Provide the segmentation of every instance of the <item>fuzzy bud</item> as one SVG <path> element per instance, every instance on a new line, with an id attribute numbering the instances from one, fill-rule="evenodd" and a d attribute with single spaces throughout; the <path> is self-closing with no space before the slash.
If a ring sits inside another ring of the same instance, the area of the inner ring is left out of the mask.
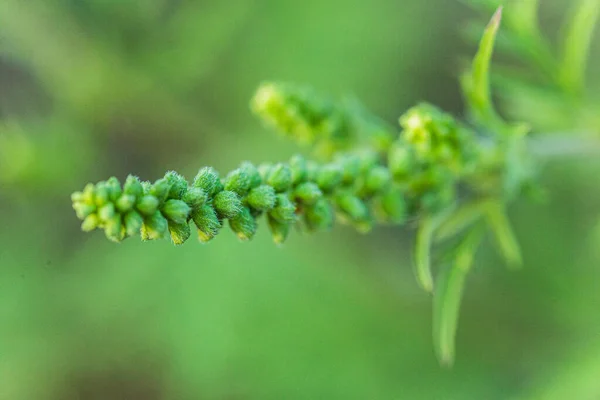
<path id="1" fill-rule="evenodd" d="M 161 210 L 165 217 L 171 221 L 177 224 L 182 224 L 186 223 L 191 209 L 184 201 L 175 199 L 167 200 Z"/>
<path id="2" fill-rule="evenodd" d="M 130 210 L 135 206 L 135 202 L 136 200 L 135 196 L 127 194 L 123 194 L 116 200 L 115 205 L 117 209 L 120 213 L 124 213 Z"/>
<path id="3" fill-rule="evenodd" d="M 91 214 L 86 217 L 83 222 L 81 226 L 81 229 L 85 232 L 89 232 L 95 229 L 99 226 L 101 221 L 100 220 L 96 214 Z"/>
<path id="4" fill-rule="evenodd" d="M 339 165 L 335 164 L 324 165 L 317 173 L 316 180 L 317 185 L 325 192 L 329 192 L 334 188 L 341 183 L 343 176 L 343 170 Z"/>
<path id="5" fill-rule="evenodd" d="M 106 182 L 102 181 L 98 183 L 97 183 L 95 187 L 94 192 L 95 204 L 99 207 L 101 207 L 105 205 L 109 202 L 109 194 L 108 189 L 106 186 Z"/>
<path id="6" fill-rule="evenodd" d="M 364 182 L 363 191 L 366 194 L 370 195 L 374 194 L 379 193 L 387 189 L 391 183 L 391 175 L 388 169 L 382 166 L 376 166 L 368 172 Z"/>
<path id="7" fill-rule="evenodd" d="M 104 228 L 106 237 L 110 240 L 116 242 L 121 242 L 124 238 L 124 233 L 122 229 L 122 223 L 120 215 L 116 214 L 109 219 L 105 221 Z"/>
<path id="8" fill-rule="evenodd" d="M 217 235 L 219 230 L 221 227 L 221 223 L 214 208 L 207 204 L 206 204 L 192 212 L 192 218 L 198 229 L 198 234 L 200 242 L 208 242 Z"/>
<path id="9" fill-rule="evenodd" d="M 158 208 L 159 204 L 158 199 L 151 195 L 144 195 L 139 201 L 136 206 L 137 210 L 141 213 L 146 216 L 150 216 L 154 214 Z"/>
<path id="10" fill-rule="evenodd" d="M 267 211 L 273 208 L 275 204 L 276 198 L 275 190 L 270 186 L 266 185 L 262 185 L 251 190 L 246 199 L 247 204 L 253 209 L 257 211 Z"/>
<path id="11" fill-rule="evenodd" d="M 144 221 L 142 216 L 137 212 L 132 210 L 125 214 L 123 218 L 126 232 L 128 236 L 133 236 L 139 234 Z"/>
<path id="12" fill-rule="evenodd" d="M 168 223 L 168 228 L 172 242 L 176 245 L 180 245 L 187 241 L 191 235 L 191 229 L 188 223 L 177 223 L 170 221 Z"/>
<path id="13" fill-rule="evenodd" d="M 275 207 L 269 212 L 269 216 L 283 223 L 291 222 L 295 221 L 296 217 L 296 208 L 293 202 L 289 199 L 287 195 L 283 194 L 278 194 L 276 197 Z"/>
<path id="14" fill-rule="evenodd" d="M 299 202 L 306 205 L 311 205 L 315 203 L 323 194 L 319 187 L 315 183 L 311 182 L 304 182 L 296 187 L 293 193 L 293 197 Z"/>
<path id="15" fill-rule="evenodd" d="M 119 181 L 116 177 L 112 177 L 108 179 L 106 183 L 106 187 L 108 192 L 109 200 L 114 202 L 121 196 L 122 192 L 121 186 Z"/>
<path id="16" fill-rule="evenodd" d="M 203 189 L 195 187 L 190 187 L 186 192 L 182 198 L 182 200 L 188 204 L 190 208 L 195 209 L 205 204 L 208 199 L 208 197 L 206 193 Z"/>
<path id="17" fill-rule="evenodd" d="M 133 175 L 129 175 L 126 180 L 124 186 L 123 190 L 125 194 L 132 195 L 136 197 L 136 198 L 140 198 L 144 193 L 143 187 L 139 179 Z"/>
<path id="18" fill-rule="evenodd" d="M 269 228 L 271 232 L 273 240 L 277 244 L 283 244 L 288 236 L 290 229 L 290 223 L 283 223 L 276 219 L 270 216 L 269 215 L 267 219 Z"/>
<path id="19" fill-rule="evenodd" d="M 313 205 L 306 207 L 304 215 L 304 220 L 309 230 L 312 231 L 329 230 L 333 226 L 334 218 L 334 213 L 329 201 L 322 197 Z"/>
<path id="20" fill-rule="evenodd" d="M 142 226 L 141 231 L 142 240 L 146 241 L 151 240 L 155 240 L 164 237 L 167 232 L 168 228 L 168 222 L 158 210 L 154 214 L 146 218 Z"/>
<path id="21" fill-rule="evenodd" d="M 307 176 L 307 171 L 306 160 L 300 155 L 294 155 L 290 160 L 289 164 L 291 169 L 292 177 L 292 184 L 297 185 L 305 180 Z"/>
<path id="22" fill-rule="evenodd" d="M 110 203 L 109 203 L 101 207 L 98 211 L 98 215 L 101 221 L 107 222 L 108 221 L 116 214 L 114 204 Z"/>
<path id="23" fill-rule="evenodd" d="M 170 189 L 168 193 L 168 199 L 181 199 L 186 192 L 188 188 L 188 184 L 186 179 L 181 175 L 173 171 L 170 171 L 166 173 L 164 178 L 170 186 Z"/>
<path id="24" fill-rule="evenodd" d="M 218 172 L 211 167 L 204 167 L 199 171 L 194 180 L 192 186 L 203 189 L 209 196 L 213 196 L 217 193 L 222 190 L 222 185 L 220 181 Z"/>
<path id="25" fill-rule="evenodd" d="M 149 190 L 149 194 L 153 196 L 158 200 L 160 204 L 167 200 L 171 186 L 167 180 L 163 178 L 158 180 L 151 186 Z"/>
<path id="26" fill-rule="evenodd" d="M 236 193 L 231 191 L 223 190 L 216 195 L 213 200 L 213 205 L 217 213 L 220 218 L 232 218 L 236 216 L 240 211 L 241 207 L 241 201 L 239 197 Z"/>
<path id="27" fill-rule="evenodd" d="M 239 213 L 233 218 L 229 219 L 229 224 L 232 230 L 237 236 L 241 240 L 246 241 L 252 239 L 256 232 L 257 228 L 256 220 L 252 215 L 248 207 L 243 207 Z"/>
<path id="28" fill-rule="evenodd" d="M 276 192 L 283 192 L 289 189 L 292 183 L 292 171 L 290 167 L 285 164 L 280 163 L 273 166 L 270 172 L 267 179 L 267 183 L 274 188 Z"/>
<path id="29" fill-rule="evenodd" d="M 229 173 L 226 178 L 224 184 L 224 189 L 227 191 L 231 191 L 236 193 L 240 196 L 246 195 L 250 188 L 250 178 L 243 169 L 239 168 Z"/>

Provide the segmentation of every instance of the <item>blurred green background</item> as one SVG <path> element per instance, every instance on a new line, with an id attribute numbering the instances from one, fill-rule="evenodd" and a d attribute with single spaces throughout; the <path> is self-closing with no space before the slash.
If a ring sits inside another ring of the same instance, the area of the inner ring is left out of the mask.
<path id="1" fill-rule="evenodd" d="M 410 265 L 410 231 L 380 227 L 366 237 L 342 227 L 311 237 L 295 234 L 279 249 L 262 229 L 252 243 L 240 243 L 228 230 L 209 245 L 189 243 L 177 249 L 168 242 L 112 244 L 100 233 L 82 234 L 68 195 L 89 182 L 132 173 L 153 181 L 171 168 L 189 177 L 206 164 L 226 172 L 244 159 L 254 162 L 284 160 L 298 149 L 264 129 L 251 117 L 247 103 L 258 83 L 268 79 L 307 83 L 334 96 L 355 95 L 390 123 L 415 102 L 427 100 L 460 115 L 462 106 L 457 80 L 462 58 L 474 52 L 461 33 L 476 14 L 462 2 L 451 0 L 306 0 L 301 2 L 266 0 L 1 0 L 0 9 L 0 400 L 77 399 L 590 399 L 600 399 L 600 225 L 595 226 L 600 208 L 599 162 L 589 159 L 550 165 L 543 176 L 549 195 L 545 203 L 518 202 L 511 210 L 527 263 L 522 271 L 508 272 L 487 244 L 469 281 L 459 325 L 457 362 L 451 370 L 438 366 L 431 341 L 431 298 L 416 285 Z M 554 37 L 567 0 L 544 4 L 544 28 Z"/>

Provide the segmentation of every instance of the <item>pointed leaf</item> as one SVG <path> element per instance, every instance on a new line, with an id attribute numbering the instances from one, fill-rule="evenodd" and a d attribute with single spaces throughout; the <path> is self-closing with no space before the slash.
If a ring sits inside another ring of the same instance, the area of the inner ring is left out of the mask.
<path id="1" fill-rule="evenodd" d="M 474 257 L 483 235 L 483 229 L 479 226 L 469 232 L 456 250 L 454 261 L 441 273 L 436 285 L 433 303 L 433 337 L 436 353 L 440 363 L 445 366 L 450 366 L 454 363 L 455 341 L 461 301 L 466 277 L 472 266 Z"/>

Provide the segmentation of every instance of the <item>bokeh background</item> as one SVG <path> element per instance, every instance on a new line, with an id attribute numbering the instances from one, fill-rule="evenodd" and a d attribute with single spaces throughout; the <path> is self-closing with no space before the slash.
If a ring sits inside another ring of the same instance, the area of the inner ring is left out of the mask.
<path id="1" fill-rule="evenodd" d="M 526 260 L 524 270 L 508 272 L 490 245 L 484 246 L 468 284 L 459 325 L 456 365 L 450 370 L 438 366 L 431 341 L 431 298 L 417 288 L 410 265 L 411 231 L 380 227 L 366 237 L 344 227 L 313 236 L 292 235 L 284 247 L 276 247 L 263 229 L 252 243 L 240 243 L 227 229 L 209 246 L 191 242 L 176 248 L 167 241 L 144 243 L 131 239 L 120 245 L 108 242 L 101 233 L 83 234 L 71 208 L 70 193 L 91 182 L 132 173 L 153 181 L 172 168 L 191 178 L 205 164 L 227 172 L 244 159 L 255 162 L 284 160 L 299 149 L 263 129 L 248 111 L 248 99 L 263 79 L 306 83 L 334 96 L 353 95 L 390 123 L 417 101 L 428 100 L 460 116 L 463 108 L 456 76 L 475 47 L 464 33 L 473 20 L 480 26 L 490 17 L 454 0 L 288 0 L 1 0 L 0 5 L 0 400 L 74 399 L 565 399 L 600 399 L 600 182 L 600 163 L 592 158 L 550 164 L 542 177 L 549 193 L 545 202 L 518 201 L 510 210 Z M 543 0 L 542 25 L 552 39 L 569 1 Z M 544 129 L 543 102 L 531 101 L 512 110 L 531 114 L 538 130 Z M 597 40 L 589 78 L 596 82 L 600 49 Z"/>

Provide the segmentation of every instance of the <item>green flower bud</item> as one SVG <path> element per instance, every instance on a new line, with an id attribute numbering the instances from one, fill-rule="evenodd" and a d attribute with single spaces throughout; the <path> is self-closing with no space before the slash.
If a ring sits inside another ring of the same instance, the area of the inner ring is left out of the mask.
<path id="1" fill-rule="evenodd" d="M 124 213 L 130 210 L 134 207 L 136 199 L 134 195 L 123 194 L 117 199 L 115 203 L 116 207 L 119 212 Z"/>
<path id="2" fill-rule="evenodd" d="M 124 233 L 122 229 L 121 215 L 115 214 L 109 219 L 105 221 L 104 228 L 106 237 L 110 240 L 116 242 L 121 242 L 124 238 Z"/>
<path id="3" fill-rule="evenodd" d="M 334 218 L 334 213 L 330 203 L 323 196 L 313 205 L 306 207 L 304 215 L 304 220 L 309 230 L 312 231 L 329 230 L 333 226 Z"/>
<path id="4" fill-rule="evenodd" d="M 297 185 L 305 180 L 307 176 L 307 171 L 306 160 L 300 155 L 294 155 L 290 160 L 290 166 L 292 177 L 292 184 Z"/>
<path id="5" fill-rule="evenodd" d="M 295 189 L 293 193 L 294 199 L 301 203 L 306 205 L 310 205 L 314 204 L 317 200 L 323 196 L 322 192 L 316 184 L 312 182 L 305 182 L 298 185 Z"/>
<path id="6" fill-rule="evenodd" d="M 268 163 L 263 163 L 258 166 L 258 171 L 262 182 L 266 182 L 271 173 L 272 170 L 274 166 L 272 164 Z"/>
<path id="7" fill-rule="evenodd" d="M 81 203 L 85 202 L 83 192 L 80 192 L 78 191 L 71 194 L 71 199 L 72 203 Z"/>
<path id="8" fill-rule="evenodd" d="M 107 180 L 106 185 L 108 192 L 110 201 L 115 201 L 121 196 L 122 192 L 121 186 L 119 181 L 116 177 L 112 177 Z"/>
<path id="9" fill-rule="evenodd" d="M 355 153 L 359 160 L 359 164 L 360 172 L 365 173 L 380 163 L 380 157 L 378 153 L 372 150 L 360 150 L 362 151 Z"/>
<path id="10" fill-rule="evenodd" d="M 95 186 L 91 183 L 86 185 L 82 193 L 82 201 L 87 204 L 92 205 L 96 204 L 95 203 Z"/>
<path id="11" fill-rule="evenodd" d="M 126 180 L 124 185 L 123 192 L 126 194 L 135 196 L 136 198 L 140 198 L 144 193 L 143 187 L 139 179 L 133 175 L 129 175 Z"/>
<path id="12" fill-rule="evenodd" d="M 398 188 L 391 188 L 373 200 L 373 208 L 375 213 L 381 221 L 398 224 L 403 222 L 406 220 L 407 212 L 407 205 L 402 191 Z"/>
<path id="13" fill-rule="evenodd" d="M 233 218 L 229 219 L 229 223 L 230 227 L 240 240 L 246 241 L 252 239 L 256 232 L 257 228 L 256 220 L 252 215 L 248 207 L 242 207 L 241 211 Z"/>
<path id="14" fill-rule="evenodd" d="M 362 192 L 368 195 L 379 193 L 385 190 L 390 187 L 391 181 L 391 175 L 388 169 L 382 166 L 376 166 L 367 173 Z"/>
<path id="15" fill-rule="evenodd" d="M 341 183 L 343 176 L 343 170 L 339 165 L 335 164 L 328 164 L 319 169 L 317 173 L 316 180 L 317 185 L 325 192 L 329 192 Z"/>
<path id="16" fill-rule="evenodd" d="M 283 194 L 278 194 L 276 197 L 275 207 L 269 212 L 269 216 L 283 223 L 291 222 L 295 221 L 296 217 L 296 208 L 293 202 L 289 199 L 287 195 Z"/>
<path id="17" fill-rule="evenodd" d="M 260 174 L 257 168 L 250 162 L 246 161 L 246 162 L 241 163 L 240 168 L 245 172 L 249 179 L 250 183 L 250 189 L 257 187 L 262 183 L 262 179 Z"/>
<path id="18" fill-rule="evenodd" d="M 95 202 L 98 207 L 102 207 L 103 206 L 109 202 L 109 192 L 107 187 L 106 186 L 106 182 L 103 181 L 98 183 L 97 184 L 95 188 Z"/>
<path id="19" fill-rule="evenodd" d="M 335 203 L 339 211 L 352 222 L 359 222 L 367 220 L 369 216 L 369 211 L 367 206 L 361 199 L 354 195 L 349 193 L 339 195 L 335 197 Z"/>
<path id="20" fill-rule="evenodd" d="M 156 211 L 154 214 L 146 218 L 142 226 L 141 232 L 142 240 L 146 241 L 150 240 L 154 240 L 162 238 L 166 235 L 168 228 L 168 222 L 160 212 L 161 211 Z"/>
<path id="21" fill-rule="evenodd" d="M 319 172 L 320 168 L 318 163 L 312 160 L 308 160 L 306 164 L 306 179 L 309 181 L 315 181 Z"/>
<path id="22" fill-rule="evenodd" d="M 415 161 L 411 150 L 403 144 L 398 144 L 392 147 L 388 155 L 388 166 L 395 180 L 400 181 L 407 179 L 415 168 Z"/>
<path id="23" fill-rule="evenodd" d="M 110 220 L 115 214 L 115 208 L 114 204 L 110 203 L 109 203 L 99 208 L 98 213 L 100 220 L 106 222 Z"/>
<path id="24" fill-rule="evenodd" d="M 195 209 L 201 206 L 207 202 L 208 198 L 206 193 L 203 189 L 195 187 L 190 187 L 184 195 L 182 199 L 184 201 L 193 209 Z"/>
<path id="25" fill-rule="evenodd" d="M 151 186 L 149 190 L 149 194 L 153 196 L 158 200 L 160 204 L 164 203 L 167 199 L 171 188 L 171 186 L 167 180 L 163 178 L 158 180 Z"/>
<path id="26" fill-rule="evenodd" d="M 134 236 L 139 234 L 144 221 L 142 216 L 136 211 L 132 210 L 125 214 L 123 218 L 126 232 L 128 236 Z"/>
<path id="27" fill-rule="evenodd" d="M 173 171 L 170 171 L 165 174 L 165 179 L 170 186 L 168 194 L 168 198 L 173 199 L 181 199 L 186 192 L 188 188 L 188 184 L 186 179 L 181 175 Z"/>
<path id="28" fill-rule="evenodd" d="M 231 191 L 236 193 L 240 196 L 245 196 L 248 192 L 250 188 L 251 184 L 250 176 L 242 168 L 238 168 L 229 173 L 226 178 L 224 184 L 224 189 L 227 191 Z"/>
<path id="29" fill-rule="evenodd" d="M 287 238 L 290 230 L 290 223 L 283 223 L 272 217 L 269 215 L 267 219 L 269 228 L 271 232 L 273 239 L 276 244 L 283 244 Z"/>
<path id="30" fill-rule="evenodd" d="M 89 232 L 97 228 L 100 224 L 100 220 L 96 214 L 91 214 L 86 217 L 83 222 L 81 226 L 82 231 L 87 232 Z"/>
<path id="31" fill-rule="evenodd" d="M 193 182 L 193 186 L 199 188 L 203 189 L 209 196 L 213 196 L 217 193 L 222 190 L 222 185 L 219 176 L 218 172 L 211 167 L 203 167 L 198 173 L 195 178 Z"/>
<path id="32" fill-rule="evenodd" d="M 274 188 L 276 192 L 283 192 L 290 188 L 292 181 L 292 172 L 291 168 L 287 165 L 280 163 L 274 166 L 271 170 L 266 181 L 268 184 Z"/>
<path id="33" fill-rule="evenodd" d="M 158 209 L 159 203 L 158 199 L 151 195 L 144 195 L 138 202 L 136 206 L 137 210 L 141 213 L 146 216 L 150 216 L 154 214 Z"/>
<path id="34" fill-rule="evenodd" d="M 171 199 L 167 200 L 161 210 L 165 217 L 171 221 L 177 224 L 182 224 L 186 223 L 191 210 L 191 208 L 182 200 Z"/>
<path id="35" fill-rule="evenodd" d="M 221 223 L 214 208 L 207 204 L 206 204 L 192 211 L 192 218 L 198 229 L 198 234 L 200 242 L 208 242 L 217 235 L 219 230 L 221 227 Z"/>
<path id="36" fill-rule="evenodd" d="M 168 223 L 168 228 L 172 242 L 176 245 L 180 245 L 187 241 L 191 235 L 191 229 L 188 223 L 177 223 L 170 221 Z"/>
<path id="37" fill-rule="evenodd" d="M 342 179 L 342 183 L 348 185 L 353 183 L 357 178 L 359 174 L 361 166 L 361 162 L 359 157 L 354 154 L 345 154 L 341 156 L 336 158 L 336 163 L 339 164 L 342 169 L 343 173 Z"/>
<path id="38" fill-rule="evenodd" d="M 267 211 L 273 208 L 275 204 L 276 198 L 275 190 L 270 186 L 266 185 L 262 185 L 253 189 L 252 189 L 246 198 L 246 203 L 253 209 L 257 211 Z"/>
<path id="39" fill-rule="evenodd" d="M 97 206 L 84 203 L 74 203 L 73 205 L 73 209 L 75 210 L 77 217 L 81 220 L 82 220 L 96 211 L 96 207 Z"/>
<path id="40" fill-rule="evenodd" d="M 213 201 L 213 205 L 217 213 L 220 218 L 232 218 L 236 216 L 240 211 L 241 207 L 241 202 L 240 198 L 236 193 L 231 191 L 224 190 L 215 195 Z"/>

